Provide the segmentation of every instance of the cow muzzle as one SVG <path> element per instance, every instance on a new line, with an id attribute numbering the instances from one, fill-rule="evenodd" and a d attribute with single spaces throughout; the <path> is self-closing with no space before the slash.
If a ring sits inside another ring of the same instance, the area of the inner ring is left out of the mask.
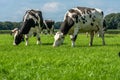
<path id="1" fill-rule="evenodd" d="M 18 44 L 14 43 L 12 44 L 15 46 Z"/>

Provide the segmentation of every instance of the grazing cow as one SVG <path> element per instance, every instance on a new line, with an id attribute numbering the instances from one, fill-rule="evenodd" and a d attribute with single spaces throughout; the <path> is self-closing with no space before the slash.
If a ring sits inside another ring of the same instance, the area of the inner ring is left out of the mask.
<path id="1" fill-rule="evenodd" d="M 64 19 L 59 31 L 58 31 L 54 37 L 55 40 L 53 44 L 54 47 L 57 46 L 61 45 L 63 43 L 65 35 L 68 34 L 69 34 L 72 41 L 72 47 L 76 46 L 75 45 L 75 43 L 78 33 L 79 32 L 89 32 L 90 34 L 90 41 L 89 45 L 92 46 L 94 34 L 94 32 L 97 32 L 98 31 L 102 38 L 102 42 L 104 46 L 105 45 L 104 36 L 104 29 L 103 25 L 104 21 L 103 17 L 104 15 L 103 16 L 103 11 L 99 9 L 95 8 L 79 7 L 75 7 L 77 8 L 73 8 L 67 11 L 64 17 Z"/>
<path id="2" fill-rule="evenodd" d="M 20 44 L 21 40 L 22 41 L 24 35 L 26 40 L 26 45 L 28 45 L 28 39 L 33 33 L 34 32 L 38 33 L 36 34 L 37 36 L 37 44 L 40 44 L 40 38 L 39 33 L 41 32 L 41 28 L 43 25 L 43 21 L 42 12 L 40 11 L 31 9 L 31 10 L 26 11 L 26 12 L 23 18 L 23 23 L 21 28 L 19 29 L 21 30 L 16 29 L 12 31 L 15 32 L 13 45 L 16 45 Z"/>
<path id="3" fill-rule="evenodd" d="M 15 29 L 11 30 L 11 35 L 14 36 L 15 39 L 15 34 L 20 31 L 18 28 L 13 28 Z M 24 41 L 24 37 L 22 37 L 21 41 Z M 13 43 L 14 45 L 14 42 Z"/>
<path id="4" fill-rule="evenodd" d="M 42 29 L 42 31 L 47 31 L 48 34 L 53 34 L 54 32 L 54 23 L 56 23 L 52 20 L 44 20 L 43 23 L 44 23 Z"/>

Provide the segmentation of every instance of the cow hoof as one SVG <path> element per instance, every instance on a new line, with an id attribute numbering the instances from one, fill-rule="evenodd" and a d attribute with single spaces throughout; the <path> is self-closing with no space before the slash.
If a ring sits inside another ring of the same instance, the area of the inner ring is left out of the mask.
<path id="1" fill-rule="evenodd" d="M 92 44 L 89 44 L 89 46 L 92 46 Z"/>
<path id="2" fill-rule="evenodd" d="M 54 45 L 53 45 L 53 47 L 58 47 Z"/>
<path id="3" fill-rule="evenodd" d="M 25 46 L 28 46 L 28 44 L 25 44 Z"/>
<path id="4" fill-rule="evenodd" d="M 14 46 L 17 46 L 15 45 L 17 44 L 13 43 Z"/>

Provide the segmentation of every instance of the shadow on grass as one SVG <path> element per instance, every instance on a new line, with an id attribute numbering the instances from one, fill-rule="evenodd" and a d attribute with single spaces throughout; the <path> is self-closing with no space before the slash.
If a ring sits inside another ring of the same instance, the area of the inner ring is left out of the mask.
<path id="1" fill-rule="evenodd" d="M 53 46 L 53 43 L 43 43 L 40 45 L 47 46 Z M 61 44 L 63 45 L 59 45 L 62 46 L 66 46 L 68 44 L 66 43 Z M 59 46 L 58 45 L 58 47 L 59 47 Z"/>
<path id="2" fill-rule="evenodd" d="M 105 38 L 113 38 L 117 36 L 111 35 L 106 35 Z"/>
<path id="3" fill-rule="evenodd" d="M 72 48 L 78 48 L 82 47 L 86 48 L 95 47 L 110 47 L 110 46 L 114 47 L 115 46 L 119 46 L 120 48 L 120 44 L 108 44 L 104 45 L 100 44 L 94 44 L 91 46 L 90 46 L 87 44 L 76 44 L 75 47 Z M 41 46 L 53 46 L 53 43 L 42 43 Z M 65 43 L 63 43 L 63 44 L 59 46 L 60 48 L 60 46 L 67 47 L 71 47 L 71 44 Z M 30 44 L 27 46 L 36 46 L 38 44 Z M 24 43 L 23 45 L 25 46 Z M 18 44 L 18 46 L 19 46 L 19 45 Z"/>
<path id="4" fill-rule="evenodd" d="M 40 45 L 51 45 L 52 47 L 53 43 L 43 43 Z"/>
<path id="5" fill-rule="evenodd" d="M 107 44 L 104 46 L 120 46 L 120 44 Z"/>
<path id="6" fill-rule="evenodd" d="M 86 45 L 77 45 L 74 47 L 87 47 L 85 48 L 94 47 L 101 47 L 110 46 L 114 46 L 112 47 L 116 46 L 120 46 L 120 44 L 108 44 L 104 45 L 100 44 L 93 44 L 92 46 Z"/>

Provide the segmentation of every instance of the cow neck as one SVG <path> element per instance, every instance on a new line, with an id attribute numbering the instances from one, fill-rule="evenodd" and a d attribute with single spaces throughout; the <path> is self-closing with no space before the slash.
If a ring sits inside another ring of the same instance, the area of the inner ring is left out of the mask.
<path id="1" fill-rule="evenodd" d="M 21 36 L 23 36 L 23 33 L 22 35 L 21 30 L 19 30 L 18 34 Z"/>
<path id="2" fill-rule="evenodd" d="M 66 18 L 66 19 L 62 24 L 60 28 L 60 31 L 64 34 L 62 35 L 66 35 L 74 24 L 74 21 L 69 17 Z"/>

